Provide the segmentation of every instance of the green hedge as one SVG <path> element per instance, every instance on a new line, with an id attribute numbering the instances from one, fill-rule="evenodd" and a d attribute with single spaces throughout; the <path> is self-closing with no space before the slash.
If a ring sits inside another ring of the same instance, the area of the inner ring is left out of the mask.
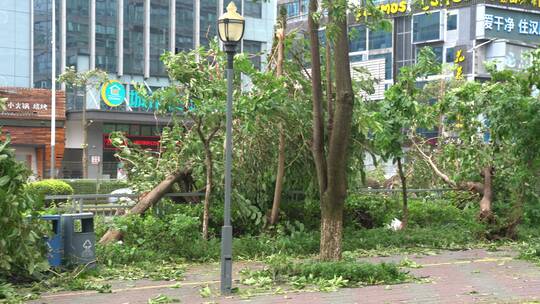
<path id="1" fill-rule="evenodd" d="M 68 184 L 60 180 L 55 180 L 51 179 L 49 180 L 44 180 L 30 183 L 24 188 L 28 193 L 32 195 L 36 195 L 39 201 L 38 206 L 39 207 L 43 206 L 48 207 L 49 205 L 49 201 L 44 201 L 44 196 L 49 195 L 70 195 L 74 194 L 74 189 Z M 65 200 L 57 200 L 57 202 L 65 202 Z"/>

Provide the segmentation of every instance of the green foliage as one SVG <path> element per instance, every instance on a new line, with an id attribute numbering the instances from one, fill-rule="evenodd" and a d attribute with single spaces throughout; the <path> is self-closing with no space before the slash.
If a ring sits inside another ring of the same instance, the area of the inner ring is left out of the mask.
<path id="1" fill-rule="evenodd" d="M 0 143 L 0 279 L 13 278 L 23 278 L 31 276 L 47 267 L 47 263 L 44 259 L 44 243 L 42 239 L 43 231 L 37 222 L 37 214 L 34 213 L 37 199 L 34 195 L 24 190 L 24 186 L 28 173 L 25 165 L 15 160 L 13 151 L 9 146 L 10 138 Z"/>
<path id="2" fill-rule="evenodd" d="M 315 282 L 322 289 L 336 287 L 382 284 L 392 284 L 402 282 L 409 278 L 405 272 L 400 271 L 398 267 L 394 264 L 380 263 L 382 264 L 374 264 L 352 260 L 325 262 L 308 260 L 306 261 L 296 261 L 284 256 L 277 255 L 267 258 L 268 268 L 266 270 L 273 278 L 289 280 L 292 280 L 297 287 L 302 287 Z"/>
<path id="3" fill-rule="evenodd" d="M 396 210 L 398 210 L 399 206 L 397 201 L 388 196 L 382 195 L 350 194 L 345 203 L 345 225 L 356 225 L 360 227 L 369 228 L 382 227 L 390 222 L 396 215 Z"/>
<path id="4" fill-rule="evenodd" d="M 74 194 L 74 189 L 67 183 L 63 181 L 54 179 L 48 179 L 50 180 L 45 180 L 33 182 L 26 185 L 25 190 L 32 195 L 36 196 L 42 201 L 46 195 L 70 195 Z M 45 201 L 45 206 L 48 206 L 48 201 Z M 60 201 L 65 201 L 64 199 Z"/>
<path id="5" fill-rule="evenodd" d="M 407 141 L 412 137 L 411 132 L 415 132 L 416 128 L 424 127 L 431 121 L 425 117 L 429 110 L 429 104 L 422 101 L 423 91 L 417 84 L 418 79 L 440 71 L 441 67 L 437 62 L 434 52 L 428 47 L 421 49 L 418 57 L 417 64 L 401 68 L 397 82 L 385 92 L 385 98 L 378 104 L 379 108 L 377 115 L 378 126 L 374 128 L 374 144 L 381 156 L 385 159 L 395 159 L 403 156 L 403 147 Z"/>

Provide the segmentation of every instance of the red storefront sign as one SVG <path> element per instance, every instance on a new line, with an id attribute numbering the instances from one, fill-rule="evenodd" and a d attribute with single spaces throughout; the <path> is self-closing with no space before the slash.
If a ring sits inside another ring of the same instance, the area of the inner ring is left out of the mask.
<path id="1" fill-rule="evenodd" d="M 132 143 L 140 146 L 141 148 L 146 149 L 159 150 L 160 141 L 160 136 L 139 136 L 127 135 L 126 138 Z M 108 134 L 103 134 L 103 149 L 117 149 L 113 146 Z"/>

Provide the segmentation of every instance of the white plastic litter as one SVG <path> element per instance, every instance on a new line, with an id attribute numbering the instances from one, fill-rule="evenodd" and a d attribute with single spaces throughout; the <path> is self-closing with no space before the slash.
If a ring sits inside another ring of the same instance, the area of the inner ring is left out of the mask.
<path id="1" fill-rule="evenodd" d="M 127 197 L 109 197 L 108 199 L 108 203 L 117 203 L 115 202 L 131 204 L 135 202 L 131 199 Z M 111 194 L 126 194 L 130 195 L 133 194 L 133 190 L 129 188 L 121 188 L 111 192 Z"/>
<path id="2" fill-rule="evenodd" d="M 394 218 L 388 226 L 387 224 L 387 228 L 393 230 L 393 231 L 397 231 L 402 229 L 402 223 L 399 219 L 395 218 Z"/>

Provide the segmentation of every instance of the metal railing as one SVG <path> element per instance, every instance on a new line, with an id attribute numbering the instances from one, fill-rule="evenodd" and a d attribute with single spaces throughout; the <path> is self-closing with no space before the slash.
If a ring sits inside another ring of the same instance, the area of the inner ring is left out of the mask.
<path id="1" fill-rule="evenodd" d="M 115 215 L 117 210 L 126 209 L 133 207 L 140 196 L 139 194 L 76 194 L 74 195 L 49 195 L 45 196 L 45 201 L 61 201 L 68 202 L 63 207 L 68 209 L 67 211 L 72 213 L 93 212 L 94 214 Z M 186 200 L 186 203 L 199 203 L 199 200 L 194 198 L 204 197 L 205 194 L 200 192 L 189 192 L 187 193 L 167 193 L 161 198 L 187 198 L 192 200 Z M 117 202 L 110 203 L 108 198 L 117 198 Z M 130 199 L 126 200 L 122 203 L 120 199 Z"/>

